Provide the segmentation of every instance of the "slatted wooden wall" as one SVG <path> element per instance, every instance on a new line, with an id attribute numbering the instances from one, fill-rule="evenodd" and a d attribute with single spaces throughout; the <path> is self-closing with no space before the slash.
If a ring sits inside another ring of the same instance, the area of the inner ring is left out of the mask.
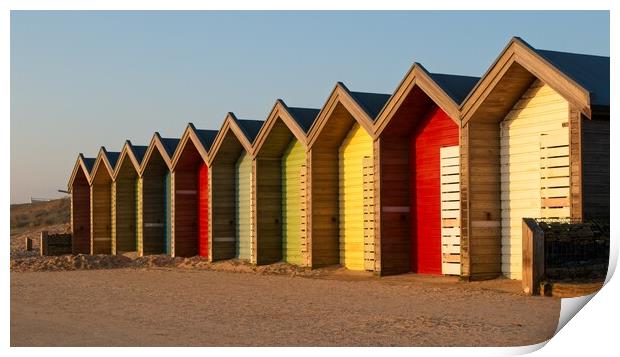
<path id="1" fill-rule="evenodd" d="M 610 128 L 609 113 L 605 114 L 595 114 L 593 119 L 578 117 L 582 124 L 582 145 L 581 160 L 583 203 L 583 217 L 586 219 L 596 218 L 605 220 L 610 218 Z"/>
<path id="2" fill-rule="evenodd" d="M 103 172 L 106 169 L 99 169 L 91 186 L 91 254 L 111 254 L 111 211 L 111 180 L 107 174 Z"/>
<path id="3" fill-rule="evenodd" d="M 326 123 L 318 137 L 308 152 L 307 160 L 309 182 L 308 183 L 308 224 L 310 229 L 307 233 L 311 244 L 311 267 L 318 267 L 337 264 L 341 264 L 339 226 L 340 228 L 339 177 L 340 170 L 339 161 L 339 149 L 345 138 L 356 121 L 342 104 L 338 103 L 333 110 L 331 117 Z"/>
<path id="4" fill-rule="evenodd" d="M 142 206 L 141 195 L 142 185 L 141 180 L 139 176 L 137 176 L 134 183 L 135 187 L 134 188 L 135 224 L 135 240 L 136 250 L 139 256 L 143 256 L 142 241 L 142 210 L 143 212 Z"/>
<path id="5" fill-rule="evenodd" d="M 312 254 L 308 237 L 308 200 L 310 199 L 308 195 L 308 170 L 306 165 L 307 159 L 306 152 L 304 152 L 304 162 L 300 167 L 299 180 L 300 178 L 300 246 L 300 254 L 301 264 L 306 267 L 310 267 L 312 260 Z"/>
<path id="6" fill-rule="evenodd" d="M 236 206 L 235 163 L 215 162 L 210 168 L 210 181 L 211 207 L 210 211 L 211 219 L 211 259 L 215 261 L 218 260 L 234 258 L 236 254 Z"/>
<path id="7" fill-rule="evenodd" d="M 209 171 L 206 163 L 202 162 L 199 167 L 198 176 L 198 254 L 202 257 L 209 257 L 209 181 Z"/>
<path id="8" fill-rule="evenodd" d="M 198 254 L 198 173 L 196 170 L 187 169 L 172 171 L 172 181 L 174 185 L 171 192 L 171 202 L 173 203 L 171 207 L 172 237 L 172 241 L 174 245 L 174 255 L 181 257 L 190 257 Z"/>
<path id="9" fill-rule="evenodd" d="M 372 139 L 365 129 L 356 123 L 351 129 L 341 145 L 339 152 L 339 207 L 340 217 L 339 221 L 340 253 L 340 263 L 347 268 L 353 270 L 374 270 L 374 234 L 374 229 L 366 231 L 364 219 L 369 217 L 364 215 L 364 172 L 365 164 L 372 170 L 373 146 Z"/>
<path id="10" fill-rule="evenodd" d="M 440 161 L 441 215 L 441 233 L 442 255 L 442 274 L 447 275 L 461 275 L 460 245 L 461 241 L 460 218 L 460 164 L 459 166 L 460 155 L 459 146 L 440 147 Z"/>
<path id="11" fill-rule="evenodd" d="M 409 162 L 409 135 L 382 135 L 375 143 L 377 155 L 375 165 L 380 167 L 379 176 L 380 184 L 379 188 L 380 192 L 378 199 L 380 203 L 380 230 L 375 233 L 380 235 L 380 246 L 381 274 L 386 275 L 410 272 L 410 243 L 410 185 Z"/>
<path id="12" fill-rule="evenodd" d="M 362 171 L 363 179 L 363 221 L 364 243 L 364 269 L 368 271 L 375 271 L 375 202 L 374 161 L 373 156 L 366 155 L 363 159 L 363 167 Z"/>
<path id="13" fill-rule="evenodd" d="M 252 157 L 244 151 L 239 158 L 236 165 L 235 184 L 236 189 L 235 193 L 236 201 L 236 237 L 238 237 L 236 244 L 236 257 L 242 260 L 251 261 L 253 256 L 252 237 L 252 226 L 251 207 L 252 200 L 251 196 L 252 186 Z"/>
<path id="14" fill-rule="evenodd" d="M 130 161 L 129 158 L 125 158 L 122 163 L 117 178 L 112 185 L 112 250 L 113 254 L 118 254 L 125 252 L 136 251 L 136 186 L 137 174 Z"/>
<path id="15" fill-rule="evenodd" d="M 276 262 L 282 260 L 282 177 L 281 158 L 277 157 L 259 156 L 254 161 L 255 178 L 253 182 L 256 188 L 256 194 L 255 198 L 256 202 L 255 212 L 256 218 L 256 260 L 257 264 L 266 264 Z"/>
<path id="16" fill-rule="evenodd" d="M 172 201 L 173 197 L 171 193 L 174 186 L 173 178 L 171 172 L 166 169 L 164 179 L 164 187 L 162 193 L 164 197 L 164 252 L 169 255 L 175 256 L 174 247 L 172 243 L 172 207 L 174 203 Z"/>
<path id="17" fill-rule="evenodd" d="M 500 124 L 501 161 L 502 273 L 508 277 L 514 279 L 521 279 L 522 269 L 522 218 L 570 218 L 569 185 L 569 133 L 568 129 L 569 113 L 568 103 L 547 85 L 537 80 L 530 87 L 520 98 Z"/>
<path id="18" fill-rule="evenodd" d="M 282 156 L 281 165 L 282 179 L 281 183 L 282 199 L 282 260 L 297 265 L 302 265 L 302 231 L 305 227 L 302 223 L 305 219 L 305 203 L 301 203 L 305 198 L 305 179 L 305 170 L 306 152 L 304 147 L 298 140 L 293 139 Z"/>
<path id="19" fill-rule="evenodd" d="M 138 232 L 142 233 L 139 237 L 139 244 L 143 255 L 156 254 L 161 254 L 165 252 L 165 179 L 167 168 L 165 163 L 159 154 L 153 153 L 156 157 L 152 158 L 141 179 L 139 218 L 141 221 Z"/>
<path id="20" fill-rule="evenodd" d="M 71 218 L 72 240 L 72 254 L 90 254 L 90 189 L 88 181 L 82 170 L 79 170 L 73 182 L 71 193 Z"/>

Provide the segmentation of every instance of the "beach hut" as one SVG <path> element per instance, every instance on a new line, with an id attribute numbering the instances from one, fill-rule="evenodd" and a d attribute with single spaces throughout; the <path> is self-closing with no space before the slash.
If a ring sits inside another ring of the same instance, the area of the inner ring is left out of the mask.
<path id="1" fill-rule="evenodd" d="M 590 217 L 609 218 L 609 58 L 605 57 L 535 49 L 519 38 L 513 38 L 462 104 L 461 157 L 461 187 L 463 276 L 473 279 L 493 278 L 501 274 L 513 279 L 522 279 L 522 218 L 534 218 L 580 220 Z"/>
<path id="2" fill-rule="evenodd" d="M 255 263 L 254 257 L 252 217 L 252 153 L 252 143 L 264 121 L 237 119 L 233 113 L 228 113 L 217 135 L 209 153 L 210 185 L 210 232 L 209 237 L 210 257 L 212 261 L 235 258 Z"/>
<path id="3" fill-rule="evenodd" d="M 119 254 L 125 252 L 137 251 L 137 236 L 138 180 L 141 163 L 148 146 L 143 146 L 133 145 L 128 139 L 124 145 L 119 157 L 113 175 L 111 196 L 112 216 L 112 254 Z"/>
<path id="4" fill-rule="evenodd" d="M 288 107 L 282 100 L 278 99 L 256 138 L 254 145 L 254 180 L 255 194 L 253 194 L 255 211 L 254 219 L 257 264 L 264 264 L 282 261 L 297 265 L 308 266 L 308 252 L 306 242 L 306 179 L 307 175 L 306 164 L 307 138 L 306 134 L 319 112 L 319 109 Z"/>
<path id="5" fill-rule="evenodd" d="M 162 138 L 156 131 L 145 153 L 140 170 L 137 191 L 138 189 L 138 228 L 137 249 L 140 256 L 152 254 L 171 254 L 171 208 L 170 185 L 171 177 L 170 173 L 171 159 L 179 142 L 178 138 Z"/>
<path id="6" fill-rule="evenodd" d="M 185 257 L 198 255 L 204 257 L 208 257 L 208 208 L 209 204 L 208 193 L 209 172 L 207 163 L 208 159 L 208 152 L 217 134 L 217 130 L 200 130 L 195 128 L 193 124 L 189 123 L 178 145 L 171 162 L 171 192 L 172 256 L 181 256 Z"/>
<path id="7" fill-rule="evenodd" d="M 72 244 L 72 254 L 90 254 L 90 174 L 94 165 L 95 158 L 85 158 L 81 152 L 77 158 L 71 175 L 68 184 L 68 191 L 71 196 L 71 222 Z"/>
<path id="8" fill-rule="evenodd" d="M 375 265 L 374 206 L 374 171 L 373 121 L 390 96 L 386 94 L 355 92 L 349 91 L 344 84 L 338 82 L 308 133 L 308 157 L 307 162 L 309 174 L 308 185 L 311 198 L 308 205 L 308 237 L 311 247 L 309 260 L 312 267 L 340 264 L 351 270 L 379 271 L 379 266 Z"/>
<path id="9" fill-rule="evenodd" d="M 112 177 L 120 152 L 108 152 L 105 147 L 101 147 L 91 173 L 90 192 L 90 220 L 91 254 L 112 254 L 112 210 L 111 206 L 112 190 Z"/>
<path id="10" fill-rule="evenodd" d="M 380 251 L 381 272 L 385 275 L 410 271 L 423 274 L 439 274 L 460 275 L 460 217 L 459 152 L 460 118 L 459 105 L 480 78 L 475 77 L 430 73 L 420 63 L 414 63 L 376 120 L 375 124 L 377 167 L 376 171 L 379 190 L 377 211 L 380 224 L 376 233 L 381 244 Z"/>

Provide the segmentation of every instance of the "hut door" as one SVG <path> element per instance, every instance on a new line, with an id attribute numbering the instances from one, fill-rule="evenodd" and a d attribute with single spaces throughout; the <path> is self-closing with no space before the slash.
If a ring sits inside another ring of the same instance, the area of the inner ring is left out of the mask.
<path id="1" fill-rule="evenodd" d="M 353 270 L 367 270 L 366 257 L 374 257 L 374 246 L 366 247 L 366 242 L 372 240 L 371 236 L 366 237 L 365 221 L 364 186 L 365 177 L 364 175 L 365 159 L 373 156 L 373 144 L 372 140 L 363 127 L 355 123 L 341 145 L 339 151 L 339 164 L 340 168 L 339 177 L 339 194 L 340 218 L 339 223 L 340 245 L 340 261 L 345 268 Z"/>
<path id="2" fill-rule="evenodd" d="M 440 148 L 440 178 L 441 200 L 441 234 L 442 256 L 442 274 L 447 275 L 460 275 L 461 271 L 460 258 L 460 177 L 459 154 L 459 145 L 455 146 L 445 147 Z"/>
<path id="3" fill-rule="evenodd" d="M 252 257 L 251 236 L 251 212 L 252 158 L 244 151 L 238 160 L 236 166 L 236 218 L 237 252 L 236 256 L 238 259 L 250 261 Z"/>
<path id="4" fill-rule="evenodd" d="M 373 159 L 369 156 L 365 156 L 363 160 L 363 186 L 364 226 L 364 270 L 374 271 L 375 260 L 374 229 L 374 184 Z"/>

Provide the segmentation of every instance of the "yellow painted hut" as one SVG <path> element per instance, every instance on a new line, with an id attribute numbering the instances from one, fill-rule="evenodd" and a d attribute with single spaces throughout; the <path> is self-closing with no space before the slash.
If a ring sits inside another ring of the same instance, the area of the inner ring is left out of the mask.
<path id="1" fill-rule="evenodd" d="M 386 94 L 369 93 L 349 91 L 344 84 L 338 82 L 308 133 L 308 152 L 307 157 L 309 198 L 308 203 L 308 241 L 310 246 L 309 261 L 312 267 L 340 264 L 351 270 L 380 271 L 380 262 L 376 261 L 375 219 L 374 170 L 375 162 L 373 121 L 390 96 Z"/>

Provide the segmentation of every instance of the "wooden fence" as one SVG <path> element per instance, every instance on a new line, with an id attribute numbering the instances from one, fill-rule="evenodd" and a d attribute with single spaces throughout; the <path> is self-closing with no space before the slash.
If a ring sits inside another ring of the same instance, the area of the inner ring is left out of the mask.
<path id="1" fill-rule="evenodd" d="M 523 273 L 522 286 L 525 293 L 532 295 L 539 295 L 541 283 L 564 281 L 584 281 L 603 280 L 607 272 L 609 257 L 609 223 L 596 221 L 582 222 L 572 222 L 568 220 L 547 220 L 523 218 Z"/>
<path id="2" fill-rule="evenodd" d="M 42 231 L 40 235 L 40 256 L 52 256 L 63 255 L 72 253 L 72 234 L 50 234 L 46 231 Z"/>

